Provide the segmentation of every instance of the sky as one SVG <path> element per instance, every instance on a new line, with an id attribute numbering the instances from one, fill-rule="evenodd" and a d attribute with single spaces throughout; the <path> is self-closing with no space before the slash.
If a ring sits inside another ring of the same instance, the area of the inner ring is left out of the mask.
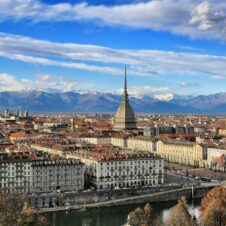
<path id="1" fill-rule="evenodd" d="M 24 91 L 37 90 L 49 92 L 100 92 L 121 93 L 123 85 L 124 67 L 127 67 L 129 94 L 138 97 L 149 96 L 168 101 L 176 94 L 181 95 L 206 95 L 226 91 L 226 1 L 220 0 L 86 0 L 0 0 L 0 91 Z"/>

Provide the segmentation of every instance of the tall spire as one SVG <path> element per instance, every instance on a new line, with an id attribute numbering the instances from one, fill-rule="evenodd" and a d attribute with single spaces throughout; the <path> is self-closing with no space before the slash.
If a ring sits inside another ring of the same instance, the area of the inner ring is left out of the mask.
<path id="1" fill-rule="evenodd" d="M 127 72 L 126 67 L 125 65 L 124 83 L 124 93 L 123 91 L 122 101 L 117 111 L 114 122 L 114 129 L 119 131 L 121 130 L 125 130 L 136 129 L 136 120 L 134 112 L 129 102 L 129 99 L 127 89 Z"/>
<path id="2" fill-rule="evenodd" d="M 127 70 L 125 65 L 125 69 L 124 82 L 124 88 L 123 99 L 124 101 L 128 101 L 127 85 Z"/>
<path id="3" fill-rule="evenodd" d="M 125 65 L 125 74 L 124 78 L 125 76 L 124 81 L 124 90 L 127 90 L 127 70 Z"/>

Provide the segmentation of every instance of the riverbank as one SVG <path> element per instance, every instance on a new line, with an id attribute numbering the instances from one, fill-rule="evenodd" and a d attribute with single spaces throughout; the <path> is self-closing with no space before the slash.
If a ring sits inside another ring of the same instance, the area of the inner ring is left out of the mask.
<path id="1" fill-rule="evenodd" d="M 50 223 L 50 226 L 73 226 L 77 225 L 82 226 L 125 226 L 127 219 L 129 213 L 138 207 L 143 208 L 146 203 L 139 203 L 141 204 L 136 204 L 121 206 L 115 206 L 98 208 L 94 208 L 86 210 L 74 210 L 58 212 L 54 212 L 46 213 L 45 215 Z M 165 220 L 168 214 L 170 208 L 177 204 L 177 201 L 170 201 L 166 202 L 158 202 L 150 203 L 151 205 L 161 218 Z M 188 208 L 191 215 L 193 216 L 195 215 L 197 219 L 199 216 L 200 199 L 195 199 L 193 200 L 188 200 Z"/>
<path id="2" fill-rule="evenodd" d="M 44 208 L 38 209 L 38 212 L 41 213 L 57 212 L 62 211 L 76 210 L 83 209 L 88 209 L 105 207 L 114 206 L 120 206 L 134 204 L 138 204 L 148 202 L 174 201 L 179 199 L 180 197 L 184 196 L 188 199 L 196 198 L 200 198 L 204 197 L 207 193 L 207 192 L 213 188 L 213 186 L 200 186 L 198 187 L 190 187 L 171 190 L 142 195 L 138 195 L 130 197 L 104 201 L 100 202 L 73 205 L 65 206 L 60 206 L 52 208 Z"/>

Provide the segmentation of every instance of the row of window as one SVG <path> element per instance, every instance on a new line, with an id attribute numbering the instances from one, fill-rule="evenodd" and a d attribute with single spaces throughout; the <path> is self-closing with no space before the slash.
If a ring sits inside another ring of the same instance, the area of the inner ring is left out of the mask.
<path id="1" fill-rule="evenodd" d="M 128 165 L 139 164 L 139 165 L 147 163 L 146 164 L 154 163 L 154 164 L 159 162 L 161 165 L 161 161 L 163 160 L 143 160 L 141 161 L 135 160 L 133 161 L 114 161 L 105 163 L 101 162 L 100 164 L 101 166 L 103 165 L 107 165 L 107 166 L 111 165 L 115 165 L 119 164 L 119 165 L 123 164 L 124 165 Z"/>
<path id="2" fill-rule="evenodd" d="M 147 185 L 151 186 L 153 185 L 160 184 L 162 183 L 161 179 L 157 179 L 155 180 L 147 180 L 141 181 L 141 180 L 129 182 L 125 182 L 113 183 L 106 183 L 108 184 L 104 183 L 105 184 L 101 183 L 98 185 L 98 189 L 109 188 L 109 189 L 112 188 L 112 189 L 116 187 L 126 187 L 139 186 L 143 186 Z"/>

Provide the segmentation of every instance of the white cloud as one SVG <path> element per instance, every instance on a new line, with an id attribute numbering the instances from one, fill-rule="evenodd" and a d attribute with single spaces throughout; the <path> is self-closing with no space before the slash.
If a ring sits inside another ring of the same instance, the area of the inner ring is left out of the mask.
<path id="1" fill-rule="evenodd" d="M 129 96 L 135 97 L 138 98 L 142 98 L 146 96 L 151 97 L 155 97 L 157 95 L 165 95 L 165 93 L 170 91 L 170 88 L 168 87 L 162 87 L 144 86 L 141 86 L 137 87 L 132 87 L 128 89 Z M 123 91 L 123 89 L 118 89 L 120 90 L 113 91 L 113 93 L 117 94 L 122 95 Z"/>
<path id="2" fill-rule="evenodd" d="M 201 85 L 197 82 L 187 82 L 183 81 L 185 82 L 181 82 L 180 87 L 183 88 L 187 88 L 198 87 Z"/>
<path id="3" fill-rule="evenodd" d="M 91 84 L 84 84 L 76 80 L 71 79 L 67 79 L 63 76 L 55 76 L 47 74 L 39 74 L 33 79 L 16 78 L 15 76 L 5 73 L 0 73 L 0 92 L 7 91 L 34 91 L 57 92 L 76 92 L 84 94 L 85 93 L 97 93 L 93 90 L 86 90 L 89 88 L 93 88 Z M 130 97 L 142 98 L 146 96 L 155 98 L 161 100 L 167 101 L 173 98 L 173 94 L 167 93 L 170 92 L 170 88 L 166 87 L 140 86 L 142 87 L 132 87 L 128 90 Z M 105 93 L 112 93 L 122 95 L 124 89 L 118 89 L 120 90 L 110 91 L 109 90 Z"/>
<path id="4" fill-rule="evenodd" d="M 62 76 L 53 76 L 46 74 L 38 74 L 34 80 L 26 79 L 19 79 L 12 75 L 10 75 L 6 73 L 1 73 L 0 76 L 0 91 L 30 91 L 34 90 L 50 92 L 67 92 L 76 91 L 80 92 L 85 87 L 87 87 L 87 84 L 83 84 L 76 80 L 70 79 L 66 79 Z"/>
<path id="5" fill-rule="evenodd" d="M 184 53 L 171 52 L 167 51 L 149 50 L 132 50 L 120 49 L 122 50 L 93 45 L 85 45 L 73 43 L 60 43 L 34 39 L 27 37 L 0 33 L 0 56 L 3 57 L 24 62 L 50 66 L 61 67 L 91 71 L 108 74 L 117 75 L 122 75 L 122 69 L 118 66 L 124 64 L 128 65 L 128 75 L 146 76 L 159 77 L 159 76 L 176 75 L 184 76 L 193 75 L 202 75 L 211 77 L 216 76 L 226 77 L 226 57 L 222 56 L 216 56 L 200 54 Z"/>
<path id="6" fill-rule="evenodd" d="M 194 25 L 194 24 L 198 25 L 198 29 L 202 31 L 213 29 L 221 30 L 223 34 L 224 32 L 225 34 L 226 24 L 226 19 L 225 8 L 223 8 L 220 10 L 215 9 L 215 5 L 211 5 L 208 1 L 206 1 L 202 3 L 195 8 L 192 13 L 192 17 L 190 21 L 190 24 Z"/>
<path id="7" fill-rule="evenodd" d="M 90 5 L 86 3 L 78 3 L 72 4 L 65 2 L 54 4 L 49 4 L 36 0 L 0 0 L 0 21 L 11 20 L 27 20 L 35 22 L 45 21 L 52 22 L 62 21 L 91 22 L 100 25 L 127 27 L 135 29 L 147 29 L 167 31 L 176 34 L 186 35 L 194 38 L 215 39 L 225 40 L 225 20 L 226 4 L 221 0 L 212 0 L 212 4 L 202 0 L 156 0 L 141 2 L 132 2 L 129 4 L 124 4 L 111 6 L 103 5 Z"/>
<path id="8" fill-rule="evenodd" d="M 176 45 L 175 47 L 179 48 L 180 49 L 194 52 L 195 51 L 204 51 L 207 50 L 203 48 L 199 48 L 188 46 L 184 46 Z"/>
<path id="9" fill-rule="evenodd" d="M 158 94 L 154 95 L 155 98 L 162 101 L 170 101 L 172 98 L 173 100 L 174 94 L 170 93 L 165 93 L 167 94 Z"/>

